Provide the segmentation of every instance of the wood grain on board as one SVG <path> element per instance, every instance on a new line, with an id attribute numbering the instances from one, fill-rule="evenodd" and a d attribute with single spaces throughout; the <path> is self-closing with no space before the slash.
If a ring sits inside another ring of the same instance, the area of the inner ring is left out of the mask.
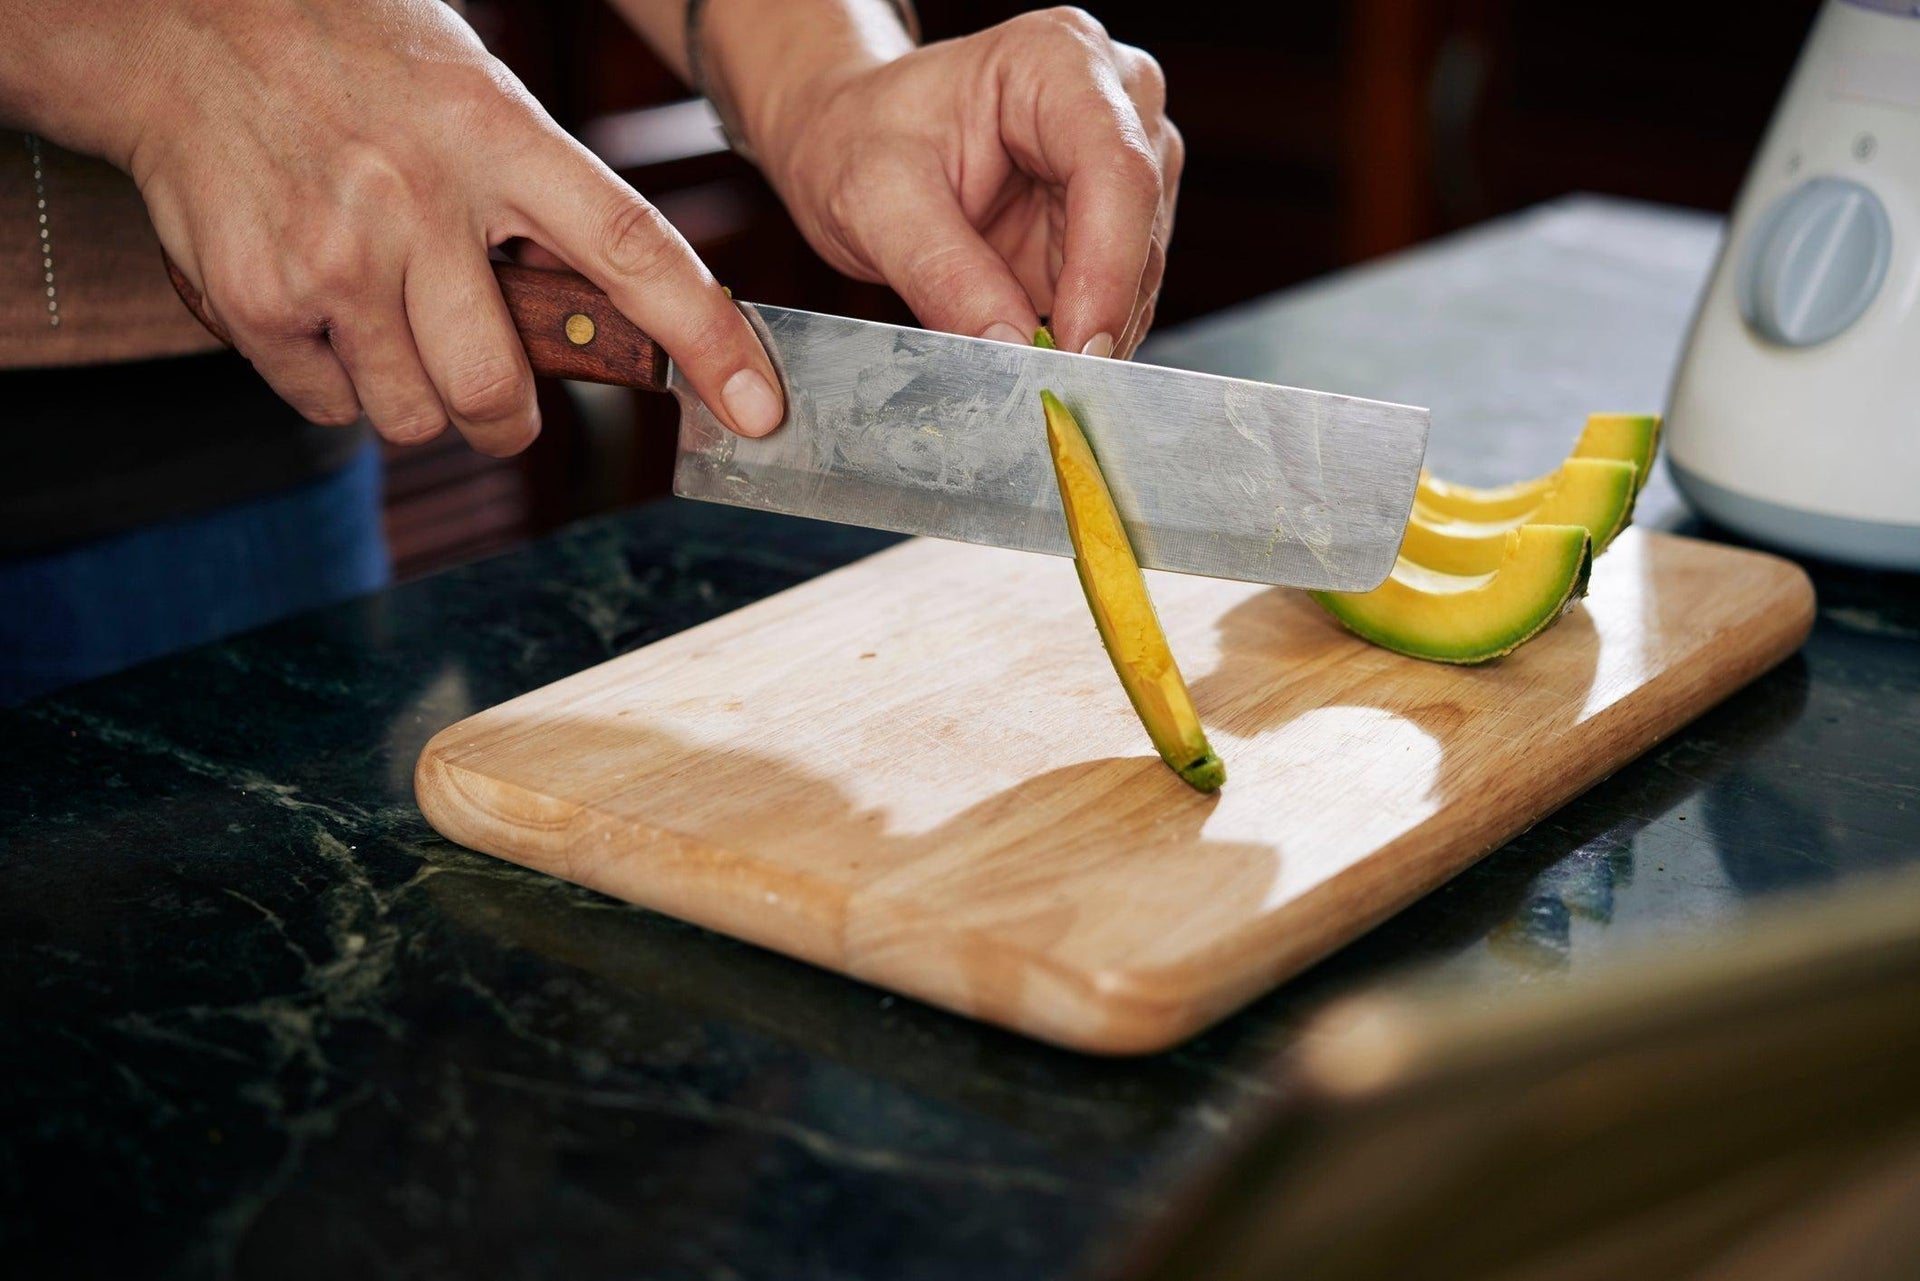
<path id="1" fill-rule="evenodd" d="M 1101 648 L 1068 560 L 917 540 L 478 714 L 436 735 L 417 764 L 417 798 L 435 828 L 464 844 L 933 1003 L 1064 1045 L 1102 1053 L 1152 1052 L 1185 1038 L 1407 905 L 1791 653 L 1812 625 L 1813 590 L 1796 565 L 1761 554 L 1631 529 L 1597 563 L 1587 602 L 1517 654 L 1481 669 L 1448 668 L 1401 658 L 1352 638 L 1299 592 L 1173 574 L 1149 574 L 1159 610 L 1230 779 L 1216 798 L 1194 794 L 1154 757 Z"/>

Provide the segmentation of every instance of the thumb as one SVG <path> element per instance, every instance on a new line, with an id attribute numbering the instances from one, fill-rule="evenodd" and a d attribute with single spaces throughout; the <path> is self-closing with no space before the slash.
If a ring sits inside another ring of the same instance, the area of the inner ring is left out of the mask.
<path id="1" fill-rule="evenodd" d="M 870 242 L 874 266 L 926 327 L 955 334 L 1028 344 L 1040 322 L 1033 303 L 1003 258 L 974 230 L 943 181 L 921 185 L 893 215 L 880 220 L 877 236 Z"/>

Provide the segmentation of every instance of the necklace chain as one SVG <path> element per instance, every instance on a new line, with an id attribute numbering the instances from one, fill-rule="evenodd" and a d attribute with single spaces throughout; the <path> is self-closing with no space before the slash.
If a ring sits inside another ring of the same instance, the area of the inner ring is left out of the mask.
<path id="1" fill-rule="evenodd" d="M 41 140 L 36 134 L 28 133 L 25 138 L 32 164 L 39 248 L 41 253 L 49 327 L 57 329 L 61 322 L 56 284 Z"/>

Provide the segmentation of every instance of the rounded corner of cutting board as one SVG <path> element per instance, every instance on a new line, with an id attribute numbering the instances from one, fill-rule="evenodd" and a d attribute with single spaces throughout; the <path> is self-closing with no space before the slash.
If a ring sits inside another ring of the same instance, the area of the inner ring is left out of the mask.
<path id="1" fill-rule="evenodd" d="M 417 758 L 413 773 L 413 787 L 416 804 L 429 825 L 443 836 L 460 844 L 472 844 L 468 837 L 469 820 L 474 811 L 465 790 L 459 787 L 454 776 L 455 770 L 448 762 L 440 746 L 450 731 L 443 730 L 431 739 Z"/>
<path id="2" fill-rule="evenodd" d="M 1743 575 L 1737 589 L 1739 596 L 1758 613 L 1763 632 L 1752 639 L 1755 653 L 1768 666 L 1786 659 L 1806 640 L 1817 620 L 1818 602 L 1815 586 L 1805 567 L 1789 557 L 1764 548 L 1735 545 L 1696 535 L 1629 527 L 1609 552 L 1628 540 L 1643 542 L 1655 558 L 1672 558 L 1680 563 L 1705 556 L 1718 563 L 1720 576 L 1725 579 L 1733 566 L 1743 564 L 1753 567 Z M 1614 564 L 1626 558 L 1615 556 Z"/>
<path id="3" fill-rule="evenodd" d="M 1205 1018 L 1189 1017 L 1171 1022 L 1121 1030 L 1102 1029 L 1089 1034 L 1054 1035 L 1048 1030 L 1018 1025 L 1012 1029 L 1073 1052 L 1104 1058 L 1142 1058 L 1171 1051 L 1198 1034 L 1218 1020 L 1218 1015 Z"/>
<path id="4" fill-rule="evenodd" d="M 430 826 L 447 840 L 484 852 L 507 857 L 524 850 L 514 861 L 532 862 L 531 856 L 543 842 L 539 838 L 556 826 L 555 809 L 564 808 L 568 814 L 578 807 L 560 805 L 549 799 L 522 795 L 523 789 L 487 777 L 454 762 L 460 745 L 475 734 L 469 718 L 437 732 L 422 749 L 413 769 L 415 803 Z M 527 822 L 526 814 L 536 814 L 543 822 Z"/>
<path id="5" fill-rule="evenodd" d="M 1170 1051 L 1215 1023 L 1233 1007 L 1222 1008 L 1217 994 L 1210 989 L 1168 991 L 1156 974 L 1135 975 L 1109 972 L 1092 975 L 1092 996 L 1065 1009 L 1034 1004 L 1008 1011 L 1003 1017 L 984 1012 L 981 1016 L 1015 1031 L 1075 1052 L 1110 1058 L 1140 1057 Z"/>
<path id="6" fill-rule="evenodd" d="M 1810 634 L 1817 619 L 1818 597 L 1811 577 L 1802 565 L 1782 557 L 1772 556 L 1783 568 L 1782 578 L 1790 585 L 1784 589 L 1792 593 L 1794 626 L 1790 629 L 1791 641 L 1788 652 L 1799 647 Z"/>

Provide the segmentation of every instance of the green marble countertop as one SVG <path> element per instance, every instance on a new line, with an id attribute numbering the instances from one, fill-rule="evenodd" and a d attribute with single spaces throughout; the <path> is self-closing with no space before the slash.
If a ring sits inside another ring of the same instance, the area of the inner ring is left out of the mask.
<path id="1" fill-rule="evenodd" d="M 145 667 L 0 716 L 0 1252 L 9 1275 L 702 1278 L 718 1281 L 1017 1280 L 1076 1276 L 1133 1232 L 1274 1093 L 1269 1063 L 1317 1001 L 1414 961 L 1441 964 L 1494 999 L 1653 934 L 1691 931 L 1769 894 L 1920 858 L 1920 595 L 1912 579 L 1817 570 L 1821 618 L 1803 653 L 1417 905 L 1233 1019 L 1172 1053 L 1135 1061 L 1091 1060 L 1018 1039 L 450 845 L 427 828 L 411 800 L 410 767 L 428 735 L 468 713 L 764 596 L 885 545 L 887 536 L 669 501 L 583 524 L 534 546 Z M 1464 480 L 1505 480 L 1553 465 L 1588 409 L 1658 407 L 1717 240 L 1715 221 L 1636 205 L 1580 200 L 1557 204 L 1186 327 L 1155 342 L 1150 360 L 1432 405 L 1434 466 Z M 1663 475 L 1649 488 L 1642 523 L 1688 524 Z"/>

